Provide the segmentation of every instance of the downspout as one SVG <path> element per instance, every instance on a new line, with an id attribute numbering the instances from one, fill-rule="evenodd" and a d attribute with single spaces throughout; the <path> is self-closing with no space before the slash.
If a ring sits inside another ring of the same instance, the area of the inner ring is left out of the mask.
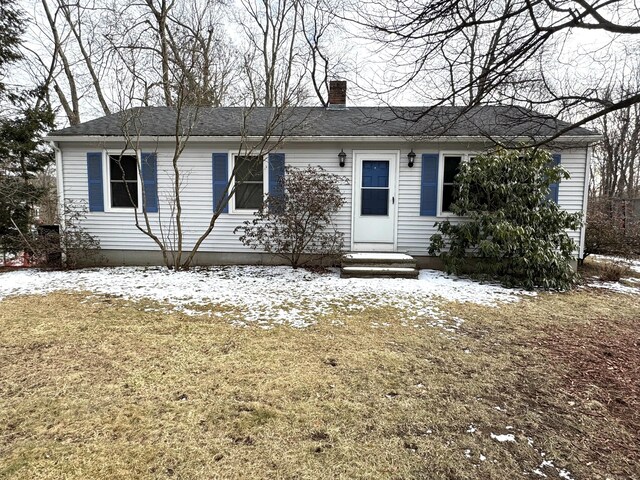
<path id="1" fill-rule="evenodd" d="M 582 209 L 583 213 L 583 224 L 581 228 L 580 237 L 580 246 L 579 259 L 584 260 L 585 237 L 586 231 L 586 220 L 588 199 L 590 179 L 590 167 L 592 151 L 592 144 L 586 146 L 586 166 L 583 197 Z"/>
<path id="2" fill-rule="evenodd" d="M 55 141 L 51 141 L 50 144 L 54 151 L 55 155 L 56 174 L 57 194 L 58 200 L 57 204 L 58 216 L 58 221 L 61 241 L 62 241 L 62 237 L 66 228 L 65 219 L 65 197 L 62 158 L 62 152 Z M 66 256 L 64 250 L 61 251 L 61 259 L 63 266 L 66 262 Z"/>

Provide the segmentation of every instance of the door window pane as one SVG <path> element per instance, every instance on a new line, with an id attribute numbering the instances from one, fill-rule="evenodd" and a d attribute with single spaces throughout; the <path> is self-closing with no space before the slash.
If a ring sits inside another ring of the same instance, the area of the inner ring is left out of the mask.
<path id="1" fill-rule="evenodd" d="M 388 215 L 388 189 L 362 189 L 361 215 L 380 215 L 384 216 Z"/>
<path id="2" fill-rule="evenodd" d="M 362 168 L 362 187 L 388 187 L 389 175 L 389 161 L 363 161 Z"/>
<path id="3" fill-rule="evenodd" d="M 388 215 L 389 183 L 389 161 L 362 161 L 362 168 L 361 210 L 361 215 L 373 215 L 384 216 Z"/>

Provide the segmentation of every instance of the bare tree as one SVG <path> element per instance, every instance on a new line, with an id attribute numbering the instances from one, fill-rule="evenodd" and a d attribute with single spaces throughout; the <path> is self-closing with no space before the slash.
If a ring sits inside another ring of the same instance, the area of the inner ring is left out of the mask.
<path id="1" fill-rule="evenodd" d="M 73 71 L 72 64 L 67 55 L 67 48 L 69 36 L 68 32 L 64 33 L 60 31 L 58 24 L 58 8 L 52 10 L 47 0 L 41 0 L 42 4 L 50 29 L 51 38 L 53 43 L 52 48 L 52 57 L 51 76 L 53 76 L 53 87 L 71 125 L 79 124 L 81 120 L 79 104 L 80 96 L 76 82 L 76 76 Z M 52 74 L 59 61 L 62 68 L 62 72 L 68 84 L 68 94 L 63 89 L 57 75 Z M 37 59 L 42 61 L 38 56 Z"/>
<path id="2" fill-rule="evenodd" d="M 215 207 L 204 230 L 200 233 L 193 244 L 188 244 L 185 234 L 183 208 L 183 194 L 188 182 L 189 172 L 183 164 L 182 156 L 193 134 L 195 128 L 205 107 L 195 107 L 183 103 L 179 100 L 174 106 L 175 118 L 170 171 L 164 173 L 169 176 L 171 185 L 168 191 L 161 192 L 163 201 L 158 203 L 159 209 L 157 225 L 152 221 L 147 207 L 144 183 L 142 183 L 142 197 L 139 208 L 134 209 L 134 219 L 136 228 L 152 240 L 157 246 L 162 254 L 165 265 L 176 270 L 186 270 L 192 266 L 196 255 L 204 242 L 210 235 L 214 229 L 218 219 L 236 193 L 237 186 L 238 164 L 234 163 L 221 198 Z M 291 112 L 290 108 L 273 107 L 269 109 L 268 123 L 257 138 L 249 133 L 248 126 L 256 111 L 254 107 L 248 107 L 242 111 L 242 121 L 241 140 L 236 154 L 244 156 L 267 159 L 270 152 L 279 148 L 286 136 L 288 129 L 294 127 L 297 118 L 292 125 L 287 125 Z M 123 117 L 122 129 L 126 139 L 122 154 L 129 150 L 142 151 L 145 146 L 142 137 L 141 123 L 138 117 L 141 110 L 131 110 L 129 115 Z M 131 204 L 136 205 L 134 194 L 125 183 Z M 138 176 L 142 176 L 142 164 L 138 158 Z M 262 168 L 261 163 L 252 168 Z"/>
<path id="3" fill-rule="evenodd" d="M 215 207 L 207 225 L 193 242 L 187 236 L 183 206 L 184 193 L 189 184 L 190 171 L 182 158 L 204 114 L 209 116 L 212 112 L 208 99 L 219 94 L 212 90 L 216 84 L 211 84 L 206 88 L 194 88 L 192 72 L 202 63 L 202 51 L 199 42 L 184 43 L 181 53 L 182 68 L 172 71 L 171 77 L 172 105 L 169 111 L 173 117 L 171 141 L 162 144 L 165 149 L 168 144 L 171 149 L 170 167 L 161 173 L 169 179 L 170 187 L 158 193 L 158 212 L 150 216 L 144 182 L 142 182 L 142 199 L 136 199 L 137 192 L 129 191 L 129 184 L 125 182 L 130 204 L 138 206 L 133 211 L 135 227 L 154 242 L 160 251 L 165 265 L 178 270 L 191 268 L 198 251 L 214 229 L 219 217 L 225 210 L 229 201 L 236 193 L 237 163 L 231 171 L 221 198 Z M 293 124 L 289 120 L 293 110 L 288 105 L 270 107 L 265 118 L 261 117 L 257 123 L 261 130 L 256 131 L 254 117 L 257 113 L 257 107 L 251 106 L 237 110 L 243 113 L 233 121 L 238 123 L 240 140 L 237 151 L 239 155 L 266 159 L 271 151 L 278 148 L 289 131 L 301 118 L 294 119 Z M 125 140 L 122 148 L 121 155 L 128 151 L 147 152 L 158 149 L 159 143 L 155 146 L 148 144 L 148 135 L 144 135 L 147 119 L 143 118 L 145 110 L 137 108 L 120 111 L 121 130 Z M 143 161 L 138 155 L 137 159 L 138 179 L 143 177 Z M 125 181 L 125 173 L 123 168 L 121 174 Z M 130 90 L 139 91 L 135 86 Z M 257 165 L 253 168 L 263 168 Z"/>
<path id="4" fill-rule="evenodd" d="M 284 105 L 293 99 L 298 102 L 303 96 L 302 79 L 305 62 L 304 53 L 300 46 L 300 20 L 301 0 L 278 0 L 274 2 L 267 0 L 240 0 L 241 9 L 238 15 L 238 22 L 243 32 L 247 47 L 244 59 L 244 76 L 251 101 L 255 105 L 271 107 L 277 105 Z"/>
<path id="5" fill-rule="evenodd" d="M 91 84 L 104 114 L 107 115 L 111 113 L 110 109 L 103 92 L 103 88 L 99 78 L 100 74 L 94 63 L 94 56 L 96 52 L 92 51 L 91 35 L 83 35 L 83 26 L 90 28 L 92 24 L 88 22 L 87 7 L 78 2 L 71 3 L 66 3 L 60 0 L 56 0 L 58 10 L 66 22 L 75 40 L 85 66 L 91 80 Z M 46 8 L 46 0 L 42 0 L 43 4 Z M 52 31 L 57 27 L 52 23 Z"/>
<path id="6" fill-rule="evenodd" d="M 346 55 L 340 46 L 340 30 L 338 26 L 338 16 L 341 10 L 341 2 L 328 0 L 306 0 L 301 3 L 300 14 L 300 23 L 301 33 L 307 47 L 307 64 L 306 68 L 315 94 L 321 105 L 326 107 L 328 102 L 329 79 L 334 76 L 339 76 L 346 63 Z"/>
<path id="7" fill-rule="evenodd" d="M 359 11 L 368 12 L 360 15 L 359 25 L 368 27 L 382 45 L 390 50 L 392 64 L 397 74 L 391 89 L 417 88 L 434 105 L 448 105 L 460 100 L 468 107 L 494 102 L 518 104 L 570 119 L 570 125 L 558 129 L 555 138 L 578 126 L 587 124 L 604 115 L 640 102 L 640 90 L 618 91 L 608 98 L 598 95 L 597 87 L 604 78 L 592 77 L 590 85 L 580 81 L 580 75 L 564 80 L 553 74 L 560 67 L 557 58 L 564 50 L 568 34 L 577 31 L 589 31 L 610 37 L 609 45 L 613 48 L 622 45 L 635 35 L 640 34 L 640 11 L 637 5 L 620 0 L 605 1 L 589 0 L 552 2 L 545 0 L 450 0 L 420 4 L 394 0 L 390 2 L 367 2 L 365 7 L 359 6 Z M 582 61 L 591 61 L 586 52 Z"/>
<path id="8" fill-rule="evenodd" d="M 635 104 L 616 111 L 602 117 L 597 122 L 604 139 L 596 146 L 594 166 L 595 172 L 594 178 L 598 179 L 597 192 L 600 196 L 611 198 L 633 198 L 640 195 L 640 104 Z"/>
<path id="9" fill-rule="evenodd" d="M 241 0 L 234 9 L 220 0 L 73 0 L 33 0 L 29 61 L 24 69 L 37 85 L 46 80 L 47 96 L 60 107 L 70 125 L 78 124 L 85 118 L 117 111 L 128 100 L 126 107 L 145 105 L 175 106 L 178 89 L 203 105 L 249 105 L 272 106 L 307 101 L 312 92 L 321 104 L 326 104 L 328 78 L 342 74 L 346 45 L 336 46 L 335 39 L 339 31 L 338 16 L 343 0 Z M 233 26 L 239 27 L 240 35 L 227 34 Z M 198 56 L 194 63 L 191 52 L 195 49 Z M 232 25 L 230 12 L 236 12 Z"/>
<path id="10" fill-rule="evenodd" d="M 238 69 L 236 65 L 237 54 L 233 48 L 226 44 L 219 16 L 214 14 L 216 3 L 208 1 L 204 3 L 196 1 L 180 3 L 180 8 L 170 14 L 169 44 L 171 51 L 172 78 L 177 74 L 187 84 L 180 86 L 189 90 L 180 92 L 191 105 L 219 106 L 227 101 L 232 102 L 230 97 L 233 77 Z"/>
<path id="11" fill-rule="evenodd" d="M 221 24 L 222 4 L 217 0 L 190 0 L 182 2 L 162 0 L 145 0 L 141 2 L 114 3 L 108 7 L 111 15 L 104 35 L 108 42 L 108 52 L 116 59 L 120 69 L 130 81 L 125 96 L 131 99 L 130 90 L 134 85 L 139 89 L 134 97 L 144 105 L 150 104 L 175 105 L 178 88 L 183 95 L 187 90 L 192 92 L 191 98 L 207 105 L 218 105 L 223 103 L 230 90 L 233 70 L 235 65 L 234 52 L 226 43 Z"/>
<path id="12" fill-rule="evenodd" d="M 233 87 L 234 74 L 238 69 L 237 52 L 229 46 L 223 29 L 224 7 L 219 0 L 189 0 L 178 2 L 171 0 L 118 1 L 112 0 L 35 0 L 31 34 L 29 61 L 25 68 L 36 84 L 45 83 L 71 125 L 80 124 L 83 112 L 90 114 L 108 114 L 121 107 L 125 98 L 130 102 L 127 106 L 146 105 L 174 105 L 177 97 L 176 89 L 189 90 L 192 98 L 209 105 L 219 105 L 232 100 L 233 95 L 239 96 Z M 197 51 L 197 62 L 193 62 L 192 51 Z M 187 83 L 177 87 L 184 79 Z M 40 16 L 47 21 L 39 21 Z"/>

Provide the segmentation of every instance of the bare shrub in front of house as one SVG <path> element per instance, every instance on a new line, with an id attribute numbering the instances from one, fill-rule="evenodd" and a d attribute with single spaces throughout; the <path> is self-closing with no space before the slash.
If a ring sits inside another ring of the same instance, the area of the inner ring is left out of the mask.
<path id="1" fill-rule="evenodd" d="M 442 221 L 436 223 L 439 232 L 431 237 L 430 255 L 440 254 L 449 272 L 463 272 L 472 262 L 474 270 L 500 280 L 504 285 L 563 290 L 571 287 L 577 277 L 571 266 L 572 255 L 576 247 L 566 230 L 577 230 L 581 224 L 581 213 L 567 213 L 548 197 L 551 185 L 570 176 L 561 166 L 554 165 L 549 154 L 541 150 L 518 149 L 511 150 L 499 149 L 491 153 L 480 155 L 461 165 L 455 180 L 457 191 L 451 209 L 456 216 L 466 218 L 461 222 Z"/>
<path id="2" fill-rule="evenodd" d="M 260 249 L 284 259 L 294 268 L 322 259 L 326 261 L 336 259 L 342 252 L 344 241 L 342 232 L 338 231 L 333 222 L 333 216 L 345 203 L 339 186 L 347 181 L 343 177 L 332 174 L 319 167 L 309 167 L 302 169 L 286 166 L 278 194 L 269 194 L 252 220 L 248 220 L 234 230 L 234 233 L 241 232 L 240 241 L 253 249 Z"/>
<path id="3" fill-rule="evenodd" d="M 619 282 L 622 278 L 627 277 L 632 273 L 631 269 L 629 266 L 619 262 L 605 262 L 597 267 L 599 273 L 598 277 L 601 281 L 606 282 Z"/>
<path id="4" fill-rule="evenodd" d="M 24 250 L 30 252 L 33 264 L 43 267 L 52 268 L 66 268 L 73 269 L 83 265 L 95 263 L 100 255 L 100 243 L 98 239 L 89 233 L 81 226 L 88 210 L 85 201 L 65 201 L 64 209 L 62 216 L 64 220 L 58 231 L 48 230 L 40 228 L 29 238 L 24 237 Z"/>
<path id="5" fill-rule="evenodd" d="M 88 208 L 86 202 L 79 201 L 75 202 L 69 201 L 65 203 L 64 212 L 65 222 L 60 235 L 61 239 L 60 246 L 65 261 L 64 266 L 67 268 L 76 268 L 84 264 L 92 264 L 101 256 L 99 239 L 89 233 L 81 226 L 84 222 Z"/>

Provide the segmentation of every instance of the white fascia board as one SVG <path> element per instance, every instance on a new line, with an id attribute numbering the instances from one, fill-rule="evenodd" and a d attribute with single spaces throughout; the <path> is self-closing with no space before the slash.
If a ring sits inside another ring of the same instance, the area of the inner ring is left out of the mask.
<path id="1" fill-rule="evenodd" d="M 58 145 L 53 140 L 49 143 L 54 151 L 55 158 L 56 174 L 57 199 L 58 221 L 62 231 L 65 227 L 65 199 L 64 180 L 62 159 L 62 153 Z"/>
<path id="2" fill-rule="evenodd" d="M 380 142 L 401 142 L 421 143 L 444 142 L 469 142 L 492 143 L 500 138 L 491 139 L 484 136 L 434 136 L 426 137 L 380 136 L 289 136 L 281 138 L 274 135 L 271 141 L 285 143 L 309 143 L 340 142 L 344 143 L 369 142 L 373 143 Z M 45 137 L 46 141 L 69 142 L 95 142 L 102 143 L 117 142 L 122 143 L 128 139 L 122 136 L 83 135 L 54 135 Z M 188 142 L 199 143 L 210 142 L 240 142 L 263 141 L 263 136 L 191 136 Z M 595 143 L 603 137 L 599 135 L 571 136 L 566 136 L 553 140 L 553 144 L 581 145 Z M 136 138 L 138 142 L 175 142 L 175 136 L 141 136 Z M 531 142 L 531 137 L 508 138 L 509 142 Z"/>

